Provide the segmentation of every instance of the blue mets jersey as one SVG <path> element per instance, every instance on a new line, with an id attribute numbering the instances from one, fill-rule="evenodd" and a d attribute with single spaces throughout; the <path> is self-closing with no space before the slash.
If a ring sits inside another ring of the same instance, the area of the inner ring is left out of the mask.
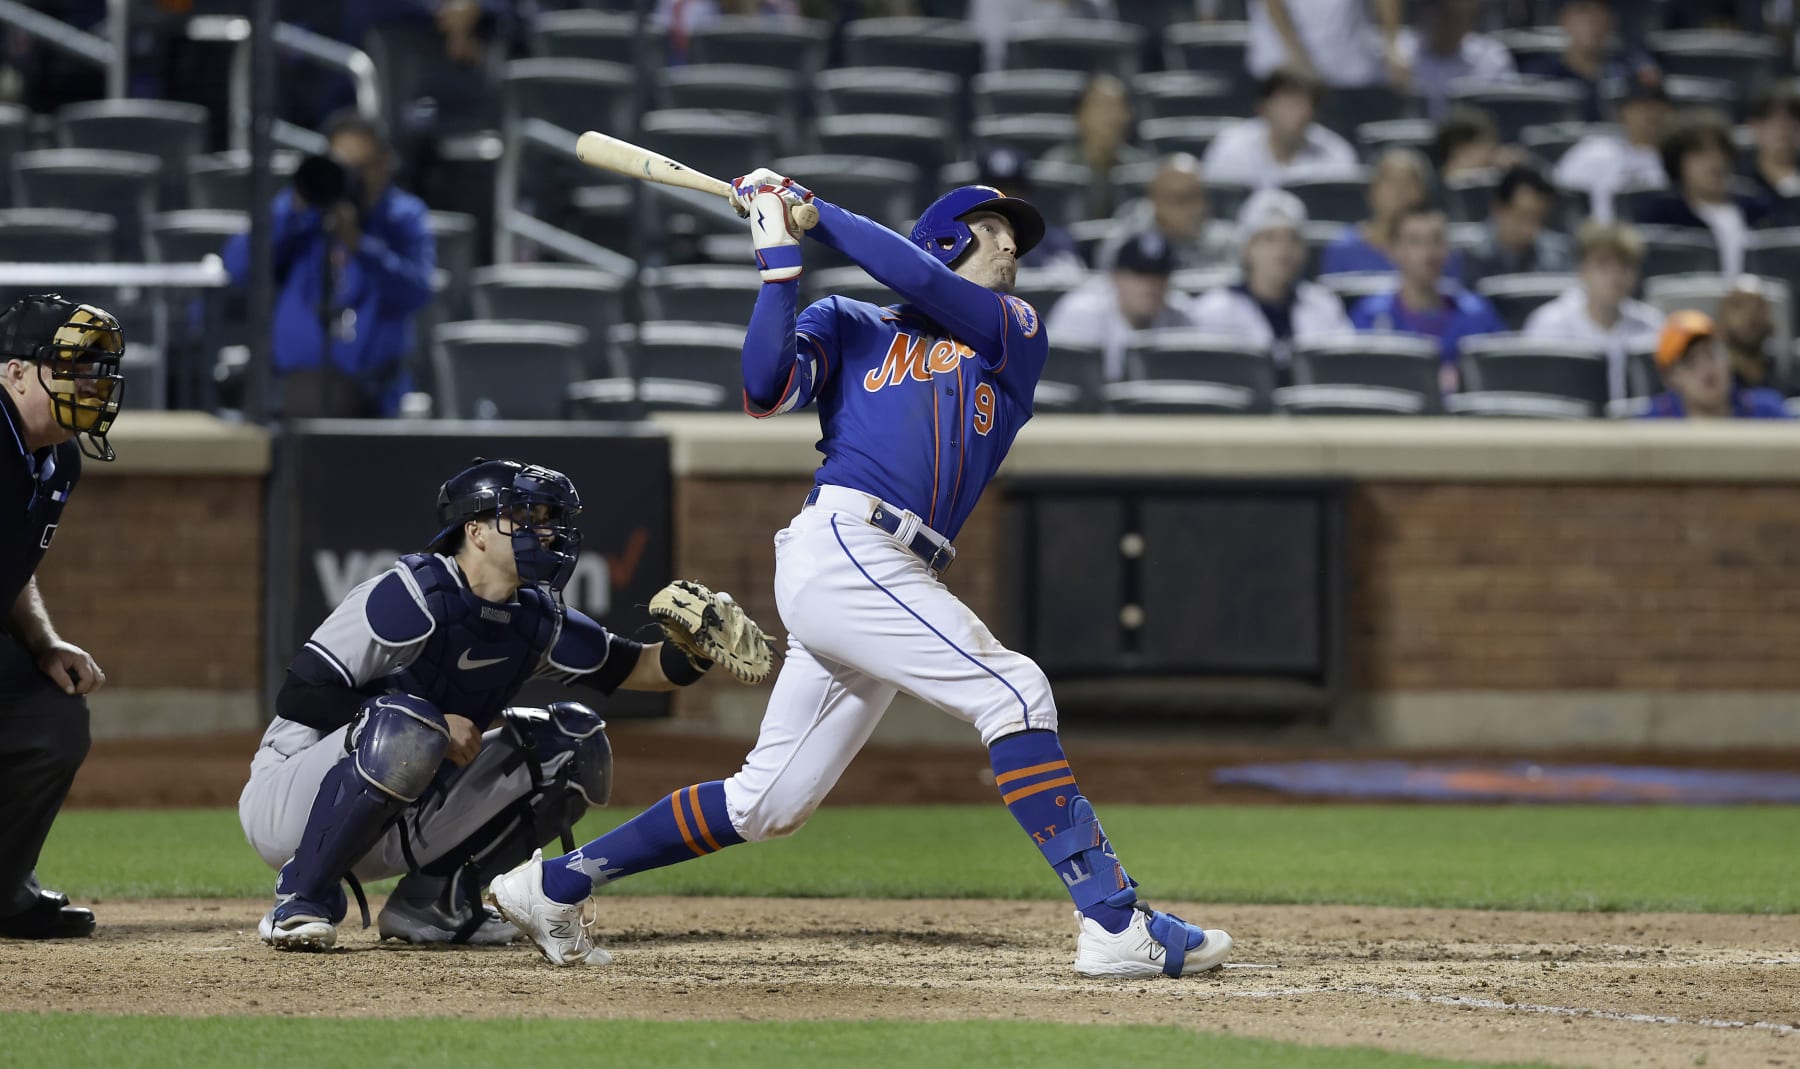
<path id="1" fill-rule="evenodd" d="M 994 292 L 964 279 L 901 236 L 865 218 L 815 198 L 821 219 L 813 237 L 843 252 L 907 302 L 884 308 L 838 296 L 825 297 L 797 314 L 797 281 L 764 283 L 748 329 L 743 354 L 746 411 L 761 418 L 817 404 L 823 434 L 818 482 L 866 492 L 917 514 L 926 525 L 953 540 L 1031 413 L 1033 394 L 1047 356 L 1047 338 L 1035 308 L 1019 298 Z"/>

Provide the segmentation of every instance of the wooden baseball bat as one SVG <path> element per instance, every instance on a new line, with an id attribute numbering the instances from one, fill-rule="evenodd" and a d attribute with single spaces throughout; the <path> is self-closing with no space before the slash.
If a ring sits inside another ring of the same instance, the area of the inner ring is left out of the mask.
<path id="1" fill-rule="evenodd" d="M 693 170 L 674 160 L 637 145 L 591 130 L 579 135 L 576 145 L 577 157 L 586 165 L 643 180 L 700 191 L 729 199 L 732 193 L 732 186 L 727 182 Z M 818 210 L 811 204 L 790 205 L 790 220 L 801 230 L 811 230 L 818 222 Z"/>

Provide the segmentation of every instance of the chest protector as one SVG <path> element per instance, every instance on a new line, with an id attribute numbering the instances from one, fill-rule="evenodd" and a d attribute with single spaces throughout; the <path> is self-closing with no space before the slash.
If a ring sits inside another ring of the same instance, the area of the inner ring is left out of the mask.
<path id="1" fill-rule="evenodd" d="M 409 666 L 384 681 L 388 686 L 431 701 L 443 713 L 465 717 L 484 731 L 513 700 L 555 642 L 561 613 L 555 602 L 536 587 L 521 587 L 513 604 L 497 605 L 476 597 L 439 558 L 429 553 L 403 556 L 399 563 L 411 579 L 417 595 L 395 574 L 382 581 L 370 599 L 406 597 L 415 604 L 410 613 L 429 629 L 421 654 Z M 420 606 L 431 619 L 417 618 Z"/>

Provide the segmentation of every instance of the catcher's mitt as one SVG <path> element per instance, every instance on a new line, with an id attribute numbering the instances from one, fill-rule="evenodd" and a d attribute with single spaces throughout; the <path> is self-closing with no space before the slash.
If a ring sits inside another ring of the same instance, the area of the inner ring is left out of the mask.
<path id="1" fill-rule="evenodd" d="M 695 581 L 678 580 L 662 588 L 651 600 L 647 610 L 665 632 L 666 637 L 690 657 L 713 662 L 740 681 L 752 685 L 765 679 L 772 669 L 773 647 L 767 635 L 726 592 L 715 593 Z"/>

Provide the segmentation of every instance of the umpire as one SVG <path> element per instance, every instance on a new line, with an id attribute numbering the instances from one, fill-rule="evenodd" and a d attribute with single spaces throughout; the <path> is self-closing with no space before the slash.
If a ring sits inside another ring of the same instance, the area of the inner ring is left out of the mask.
<path id="1" fill-rule="evenodd" d="M 68 905 L 67 896 L 40 888 L 34 869 L 47 835 L 89 746 L 89 713 L 84 696 L 102 687 L 106 678 L 89 654 L 56 634 L 33 575 L 55 534 L 62 509 L 79 476 L 83 456 L 106 462 L 114 457 L 106 436 L 119 410 L 124 385 L 119 369 L 124 347 L 118 320 L 107 312 L 50 293 L 27 296 L 0 313 L 0 513 L 0 628 L 0 815 L 0 937 L 39 939 L 88 936 L 95 927 L 92 911 Z"/>

